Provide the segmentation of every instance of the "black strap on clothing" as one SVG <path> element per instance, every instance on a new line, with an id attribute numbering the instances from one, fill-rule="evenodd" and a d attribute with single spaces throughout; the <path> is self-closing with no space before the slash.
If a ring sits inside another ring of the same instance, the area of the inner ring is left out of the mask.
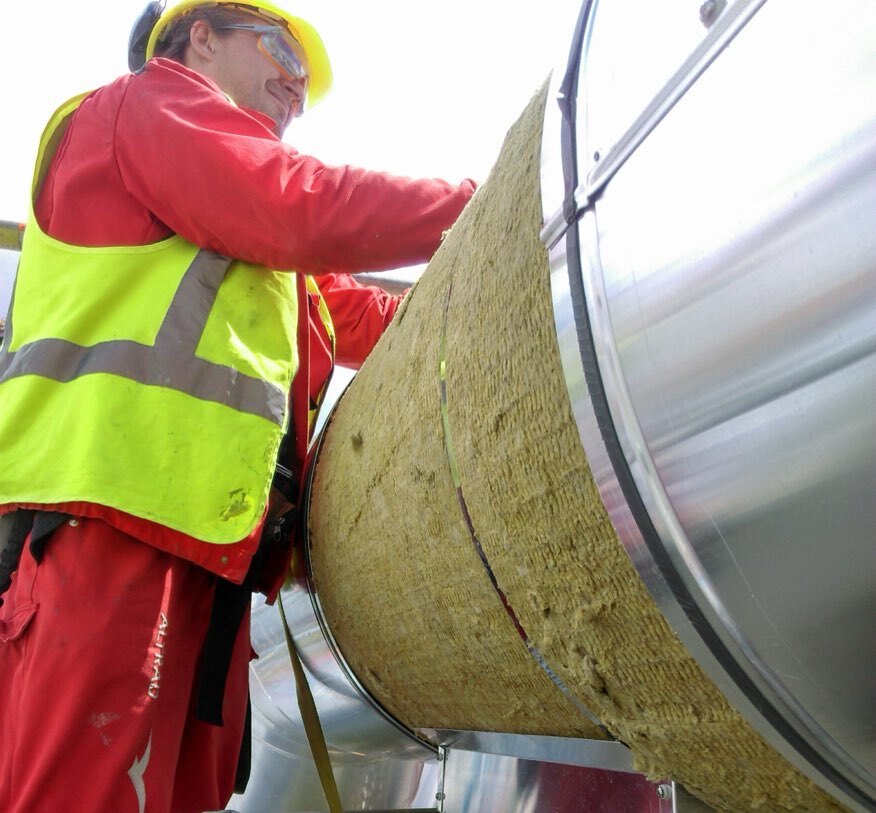
<path id="1" fill-rule="evenodd" d="M 296 466 L 288 467 L 281 463 L 294 460 L 294 432 L 289 428 L 281 443 L 272 484 L 272 493 L 275 489 L 280 495 L 278 516 L 273 516 L 266 522 L 258 548 L 243 583 L 239 585 L 217 578 L 210 618 L 205 638 L 196 686 L 195 717 L 203 721 L 218 726 L 223 726 L 223 701 L 234 643 L 253 592 L 264 589 L 262 570 L 271 570 L 288 550 L 296 514 L 294 507 L 299 497 L 299 482 Z M 235 780 L 235 793 L 244 793 L 251 771 L 251 732 L 252 716 L 251 703 L 248 696 L 243 738 Z"/>
<path id="2" fill-rule="evenodd" d="M 209 623 L 204 643 L 199 673 L 195 717 L 207 723 L 218 726 L 223 726 L 222 707 L 229 668 L 235 640 L 246 609 L 250 605 L 252 589 L 252 568 L 243 583 L 239 585 L 217 578 Z"/>
<path id="3" fill-rule="evenodd" d="M 198 677 L 195 717 L 215 726 L 223 726 L 222 706 L 234 643 L 246 610 L 251 601 L 251 594 L 257 590 L 260 583 L 261 567 L 264 562 L 270 562 L 274 551 L 288 544 L 296 512 L 293 508 L 265 524 L 259 546 L 244 580 L 238 585 L 223 579 L 217 578 L 209 622 L 203 648 Z"/>
<path id="4" fill-rule="evenodd" d="M 223 579 L 217 579 L 197 680 L 195 715 L 197 719 L 212 725 L 222 726 L 224 696 L 234 643 L 253 592 L 259 587 L 262 563 L 272 560 L 274 549 L 287 545 L 292 523 L 291 519 L 296 513 L 293 509 L 266 523 L 258 550 L 242 583 L 237 585 Z M 252 718 L 251 703 L 248 696 L 243 736 L 235 778 L 235 793 L 244 793 L 251 771 L 251 730 Z"/>
<path id="5" fill-rule="evenodd" d="M 295 472 L 278 463 L 276 466 L 272 482 L 272 487 L 278 490 L 289 503 L 296 504 L 300 490 L 300 482 L 299 478 Z"/>
<path id="6" fill-rule="evenodd" d="M 58 512 L 38 511 L 34 518 L 30 541 L 30 551 L 36 561 L 41 562 L 48 539 L 56 529 L 71 519 L 71 515 Z"/>
<path id="7" fill-rule="evenodd" d="M 8 530 L 8 536 L 4 541 L 0 540 L 0 606 L 3 602 L 2 595 L 10 587 L 12 575 L 18 566 L 25 541 L 32 528 L 35 511 L 19 509 L 3 517 L 4 524 Z"/>
<path id="8" fill-rule="evenodd" d="M 242 742 L 236 771 L 234 792 L 242 795 L 245 791 L 251 774 L 252 752 L 252 710 L 250 697 L 248 697 Z"/>
<path id="9" fill-rule="evenodd" d="M 0 548 L 0 606 L 3 602 L 2 595 L 10 586 L 13 572 L 17 569 L 26 540 L 30 534 L 30 550 L 37 562 L 41 561 L 47 540 L 56 529 L 70 519 L 70 515 L 58 512 L 36 511 L 25 509 L 17 509 L 6 516 L 6 522 L 9 526 L 9 535 Z"/>

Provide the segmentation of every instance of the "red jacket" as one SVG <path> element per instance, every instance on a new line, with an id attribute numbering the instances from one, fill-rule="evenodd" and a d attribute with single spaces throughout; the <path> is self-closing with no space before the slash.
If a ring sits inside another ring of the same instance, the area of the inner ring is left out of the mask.
<path id="1" fill-rule="evenodd" d="M 159 58 L 150 61 L 141 73 L 125 76 L 91 94 L 78 109 L 53 160 L 34 210 L 45 232 L 65 242 L 88 246 L 148 244 L 176 233 L 204 248 L 271 268 L 315 275 L 334 320 L 338 363 L 359 367 L 396 311 L 398 300 L 377 288 L 358 285 L 348 274 L 401 267 L 428 261 L 475 190 L 470 180 L 455 186 L 440 180 L 417 180 L 345 166 L 331 167 L 300 153 L 271 133 L 272 121 L 260 113 L 234 106 L 211 80 L 175 62 Z M 261 528 L 235 545 L 213 545 L 104 506 L 78 503 L 54 507 L 77 515 L 97 517 L 144 542 L 187 559 L 235 582 L 243 578 L 256 548 Z M 292 388 L 291 405 L 298 463 L 305 459 L 307 406 L 323 387 L 332 365 L 329 342 L 299 273 L 299 336 L 300 366 Z"/>

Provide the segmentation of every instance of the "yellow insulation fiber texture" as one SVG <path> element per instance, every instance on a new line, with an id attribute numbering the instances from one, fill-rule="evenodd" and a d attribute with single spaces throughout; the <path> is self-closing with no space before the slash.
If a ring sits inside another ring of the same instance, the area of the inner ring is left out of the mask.
<path id="1" fill-rule="evenodd" d="M 573 695 L 618 739 L 632 747 L 637 768 L 654 778 L 673 778 L 716 808 L 731 810 L 826 810 L 841 809 L 776 753 L 728 704 L 675 637 L 636 572 L 605 511 L 586 460 L 571 411 L 554 330 L 547 253 L 539 238 L 541 211 L 539 184 L 541 129 L 546 93 L 543 87 L 511 129 L 493 171 L 451 231 L 395 320 L 338 405 L 317 463 L 310 514 L 314 580 L 332 631 L 356 676 L 385 708 L 411 728 L 482 730 L 597 738 L 605 735 L 575 707 L 531 655 L 495 590 L 471 537 L 475 532 L 492 573 L 532 644 Z M 449 448 L 442 423 L 439 361 L 446 364 L 446 411 L 452 439 Z M 451 459 L 456 465 L 469 528 L 451 474 Z"/>

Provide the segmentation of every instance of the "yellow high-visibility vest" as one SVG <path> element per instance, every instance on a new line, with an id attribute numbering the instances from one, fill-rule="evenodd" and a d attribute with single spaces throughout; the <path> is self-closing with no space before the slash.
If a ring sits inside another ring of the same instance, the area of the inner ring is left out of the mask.
<path id="1" fill-rule="evenodd" d="M 278 448 L 288 420 L 288 394 L 298 363 L 296 344 L 297 301 L 295 275 L 233 260 L 198 247 L 177 236 L 150 245 L 90 248 L 63 243 L 42 232 L 32 210 L 51 158 L 83 96 L 68 101 L 52 117 L 41 140 L 32 187 L 32 202 L 0 362 L 0 504 L 86 502 L 110 506 L 212 543 L 235 543 L 250 534 L 264 513 Z"/>
<path id="2" fill-rule="evenodd" d="M 311 276 L 305 276 L 306 290 L 317 297 L 317 307 L 319 316 L 330 342 L 333 370 L 336 348 L 336 336 L 328 307 L 316 282 Z M 307 421 L 307 442 L 311 441 L 315 427 L 318 414 L 324 400 L 331 378 L 330 374 L 328 379 L 324 382 L 321 388 L 309 405 Z"/>

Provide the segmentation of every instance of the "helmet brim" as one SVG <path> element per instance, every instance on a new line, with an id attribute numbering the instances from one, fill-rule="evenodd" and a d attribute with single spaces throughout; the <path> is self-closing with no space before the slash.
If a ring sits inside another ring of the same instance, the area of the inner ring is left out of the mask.
<path id="1" fill-rule="evenodd" d="M 145 48 L 145 61 L 155 56 L 155 49 L 162 35 L 177 18 L 196 7 L 228 4 L 253 9 L 254 13 L 274 18 L 283 23 L 302 47 L 308 64 L 309 78 L 305 105 L 308 109 L 320 101 L 330 89 L 333 77 L 327 51 L 321 37 L 313 26 L 302 18 L 293 16 L 270 3 L 259 0 L 244 2 L 237 0 L 182 0 L 164 11 L 154 25 Z"/>

